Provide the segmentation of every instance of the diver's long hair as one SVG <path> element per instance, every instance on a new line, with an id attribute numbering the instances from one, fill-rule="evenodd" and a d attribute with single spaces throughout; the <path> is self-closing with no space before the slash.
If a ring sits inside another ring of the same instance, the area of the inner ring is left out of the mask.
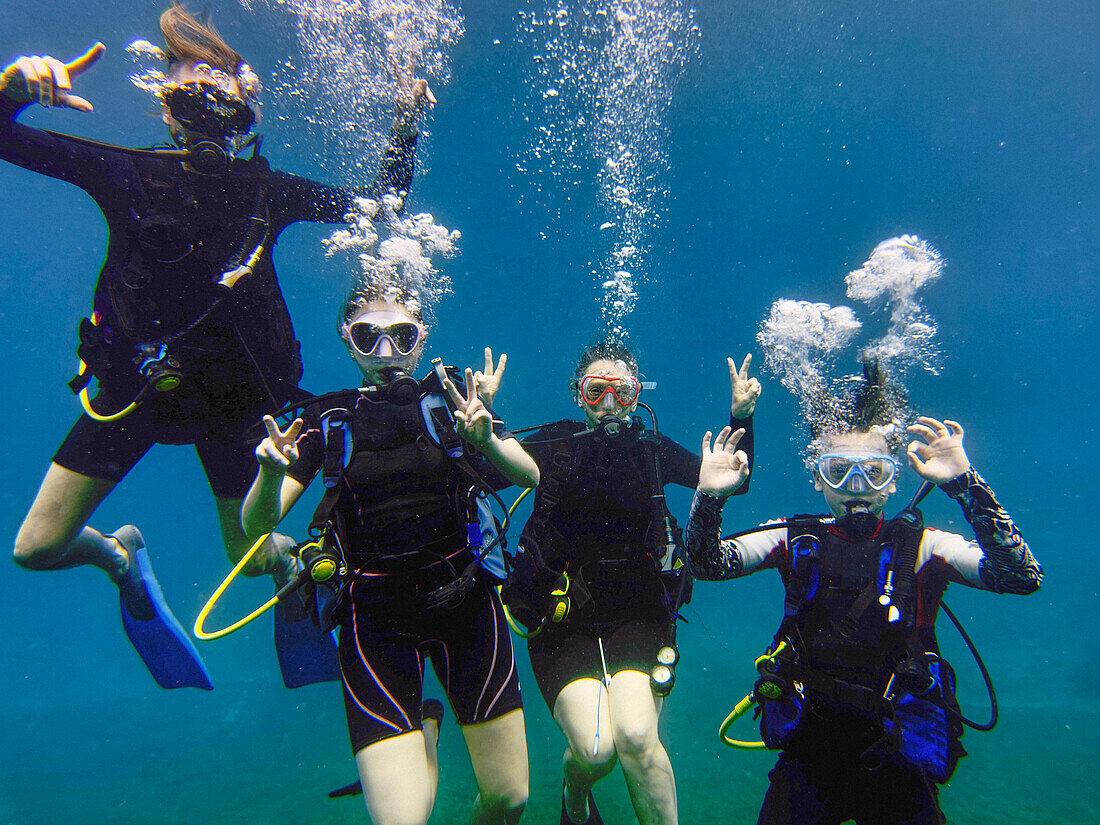
<path id="1" fill-rule="evenodd" d="M 173 5 L 161 15 L 159 23 L 165 43 L 165 51 L 170 66 L 179 62 L 191 63 L 204 62 L 231 75 L 236 75 L 241 65 L 245 62 L 240 54 L 230 47 L 213 26 L 208 15 L 204 14 L 201 20 L 189 14 L 178 0 L 173 0 Z"/>

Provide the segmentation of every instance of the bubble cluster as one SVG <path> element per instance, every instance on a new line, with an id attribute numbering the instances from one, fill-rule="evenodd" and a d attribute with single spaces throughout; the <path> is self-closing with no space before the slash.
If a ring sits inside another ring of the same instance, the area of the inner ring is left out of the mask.
<path id="1" fill-rule="evenodd" d="M 240 0 L 245 9 L 260 4 L 290 13 L 297 31 L 298 53 L 283 60 L 276 70 L 272 90 L 272 106 L 277 120 L 291 120 L 319 149 L 317 155 L 329 173 L 344 180 L 363 182 L 373 175 L 386 148 L 396 98 L 409 77 L 426 78 L 433 87 L 448 83 L 450 70 L 450 48 L 464 35 L 463 16 L 445 0 Z"/>
<path id="2" fill-rule="evenodd" d="M 839 353 L 857 337 L 863 325 L 850 307 L 786 299 L 781 299 L 773 303 L 768 318 L 762 322 L 757 338 L 765 357 L 765 365 L 798 400 L 804 417 L 808 420 L 818 420 L 834 407 L 827 400 L 837 394 L 835 384 L 829 376 Z"/>
<path id="3" fill-rule="evenodd" d="M 941 276 L 945 264 L 941 255 L 931 244 L 914 235 L 904 235 L 881 242 L 860 269 L 851 272 L 846 278 L 848 297 L 875 307 L 885 304 L 890 312 L 891 326 L 885 335 L 865 348 L 865 356 L 891 364 L 898 372 L 917 367 L 937 375 L 943 358 L 934 340 L 937 330 L 934 319 L 923 310 L 917 298 L 918 291 Z"/>
<path id="4" fill-rule="evenodd" d="M 519 11 L 519 39 L 533 53 L 529 83 L 534 92 L 524 104 L 524 117 L 534 125 L 534 138 L 518 164 L 521 170 L 569 189 L 595 179 L 599 192 L 600 231 L 610 247 L 598 277 L 602 287 L 601 315 L 609 340 L 622 340 L 627 334 L 625 320 L 636 304 L 638 280 L 643 280 L 652 230 L 663 216 L 664 187 L 659 178 L 667 169 L 665 116 L 683 66 L 698 47 L 699 31 L 693 22 L 694 12 L 675 0 L 608 0 L 583 4 L 560 1 L 549 7 Z"/>
<path id="5" fill-rule="evenodd" d="M 904 425 L 911 417 L 902 383 L 906 374 L 915 367 L 937 375 L 942 357 L 934 340 L 937 330 L 934 319 L 921 307 L 917 292 L 940 276 L 944 266 L 943 258 L 931 245 L 916 236 L 906 235 L 879 243 L 867 263 L 847 276 L 848 296 L 875 308 L 886 307 L 891 323 L 885 333 L 857 350 L 865 367 L 863 374 L 834 375 L 837 359 L 858 340 L 864 326 L 850 307 L 785 299 L 774 302 L 756 337 L 764 352 L 766 366 L 798 400 L 800 408 L 813 433 L 819 436 L 850 429 L 854 423 L 873 424 L 892 444 L 904 435 Z"/>
<path id="6" fill-rule="evenodd" d="M 402 304 L 412 313 L 431 320 L 439 300 L 451 290 L 451 279 L 434 265 L 434 259 L 454 257 L 461 234 L 436 224 L 432 215 L 427 212 L 404 217 L 401 197 L 388 192 L 380 199 L 356 198 L 352 212 L 345 216 L 349 227 L 336 231 L 323 241 L 326 256 L 355 255 L 360 270 L 352 293 Z M 382 227 L 381 236 L 375 226 Z"/>
<path id="7" fill-rule="evenodd" d="M 135 39 L 127 45 L 126 52 L 139 67 L 138 71 L 129 76 L 130 81 L 138 88 L 152 95 L 159 102 L 163 102 L 167 93 L 182 85 L 169 79 L 160 66 L 168 64 L 168 56 L 160 47 L 144 39 Z M 232 75 L 205 62 L 195 62 L 191 68 L 202 78 L 208 80 L 221 89 L 234 95 L 238 93 L 254 107 L 255 112 L 259 117 L 258 98 L 261 88 L 259 77 L 247 63 L 240 63 Z"/>
<path id="8" fill-rule="evenodd" d="M 139 89 L 160 99 L 171 84 L 162 68 L 167 62 L 167 54 L 158 46 L 145 39 L 137 39 L 129 43 L 126 48 L 126 52 L 134 63 L 139 67 L 137 71 L 129 75 L 130 81 Z"/>

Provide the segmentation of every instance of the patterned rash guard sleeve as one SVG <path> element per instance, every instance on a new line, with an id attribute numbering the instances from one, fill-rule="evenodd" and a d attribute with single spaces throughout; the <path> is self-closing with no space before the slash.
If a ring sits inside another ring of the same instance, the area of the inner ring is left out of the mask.
<path id="1" fill-rule="evenodd" d="M 983 586 L 992 592 L 1025 595 L 1037 591 L 1042 581 L 1042 570 L 1007 511 L 998 503 L 992 490 L 981 476 L 972 468 L 967 472 L 940 487 L 959 503 L 968 522 L 974 531 L 977 543 L 982 552 L 977 569 Z"/>
<path id="2" fill-rule="evenodd" d="M 758 531 L 739 539 L 724 540 L 720 538 L 723 500 L 697 491 L 685 530 L 685 544 L 693 576 L 701 580 L 720 581 L 742 577 L 762 570 L 779 566 L 780 558 L 786 547 L 786 527 Z"/>

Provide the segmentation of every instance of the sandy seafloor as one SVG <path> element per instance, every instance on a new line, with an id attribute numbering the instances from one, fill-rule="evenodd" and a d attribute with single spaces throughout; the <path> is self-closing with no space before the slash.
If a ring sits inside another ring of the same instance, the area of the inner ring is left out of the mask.
<path id="1" fill-rule="evenodd" d="M 1044 589 L 1027 600 L 952 589 L 947 598 L 982 648 L 1001 698 L 1001 723 L 992 734 L 967 733 L 968 757 L 942 795 L 951 822 L 1088 823 L 1100 818 L 1095 756 L 1100 739 L 1095 544 L 1097 277 L 1098 9 L 1081 2 L 843 2 L 699 0 L 700 51 L 688 61 L 668 112 L 664 215 L 653 222 L 647 270 L 630 327 L 665 433 L 694 449 L 704 429 L 723 426 L 728 402 L 724 356 L 745 353 L 771 302 L 780 297 L 844 303 L 843 279 L 881 240 L 912 231 L 939 247 L 949 265 L 925 297 L 946 356 L 940 376 L 915 377 L 908 388 L 918 409 L 964 422 L 971 457 L 1011 512 L 1047 571 Z M 339 690 L 331 684 L 287 692 L 279 683 L 267 618 L 229 639 L 202 647 L 217 688 L 213 693 L 156 690 L 120 631 L 113 588 L 94 570 L 35 575 L 10 565 L 0 579 L 0 701 L 5 709 L 0 764 L 0 825 L 364 823 L 360 800 L 328 801 L 326 792 L 353 779 Z M 510 353 L 509 371 L 498 407 L 514 427 L 576 415 L 564 387 L 573 359 L 598 324 L 598 278 L 609 248 L 597 228 L 605 219 L 592 182 L 568 189 L 517 171 L 516 160 L 535 138 L 524 118 L 529 58 L 515 37 L 518 1 L 478 0 L 463 5 L 467 29 L 429 130 L 412 206 L 463 232 L 462 255 L 447 265 L 456 287 L 441 305 L 428 356 L 474 366 L 484 344 Z M 4 495 L 0 497 L 0 534 L 13 537 L 49 459 L 78 411 L 65 383 L 73 373 L 76 322 L 85 313 L 104 246 L 104 224 L 89 199 L 70 187 L 0 163 L 0 346 L 4 367 Z M 729 751 L 716 740 L 717 724 L 753 683 L 751 663 L 775 630 L 782 598 L 776 576 L 699 587 L 680 636 L 683 660 L 662 727 L 678 779 L 681 823 L 753 823 L 772 755 Z M 127 82 L 126 42 L 154 35 L 158 3 L 136 0 L 1 2 L 0 61 L 21 53 L 76 54 L 98 37 L 111 51 L 81 83 L 97 113 L 27 112 L 24 122 L 145 146 L 163 136 L 147 99 Z M 143 529 L 168 600 L 187 625 L 227 569 L 204 479 L 189 448 L 155 448 L 92 521 L 105 530 L 132 521 Z M 305 356 L 305 386 L 320 392 L 356 380 L 332 327 L 349 275 L 320 254 L 327 228 L 295 226 L 282 235 L 275 260 Z M 772 377 L 764 376 L 752 494 L 726 507 L 728 528 L 818 507 L 796 454 L 804 439 L 794 402 Z M 563 746 L 517 645 L 527 705 L 532 781 L 527 823 L 557 823 Z M 223 30 L 261 73 L 298 47 L 283 12 L 220 0 L 211 4 Z M 432 823 L 464 823 L 475 791 L 461 738 L 449 714 L 442 733 L 440 792 Z M 336 182 L 302 133 L 268 109 L 266 152 L 280 168 Z M 977 719 L 986 713 L 980 678 L 944 621 L 944 649 L 959 671 L 963 705 Z M 595 790 L 606 822 L 633 822 L 620 773 Z M 227 599 L 226 617 L 268 598 L 268 582 L 247 582 Z M 929 523 L 964 530 L 956 506 L 938 494 L 926 506 Z M 688 492 L 669 493 L 674 513 L 686 518 Z M 303 503 L 289 527 L 301 531 L 307 516 Z M 909 473 L 898 499 L 916 487 Z"/>

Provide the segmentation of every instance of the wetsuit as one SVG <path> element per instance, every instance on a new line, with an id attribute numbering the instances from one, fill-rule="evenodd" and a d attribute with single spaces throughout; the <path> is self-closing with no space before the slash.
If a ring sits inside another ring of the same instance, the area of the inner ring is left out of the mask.
<path id="1" fill-rule="evenodd" d="M 542 631 L 527 641 L 533 672 L 544 698 L 551 711 L 562 688 L 578 678 L 604 678 L 603 659 L 610 675 L 625 669 L 649 673 L 659 648 L 674 641 L 671 599 L 675 598 L 660 575 L 672 561 L 655 555 L 665 549 L 663 518 L 657 520 L 651 496 L 654 492 L 653 451 L 658 455 L 663 483 L 693 488 L 698 484 L 700 458 L 662 434 L 657 445 L 628 435 L 609 443 L 591 435 L 574 437 L 586 429 L 584 422 L 564 421 L 543 427 L 524 440 L 524 447 L 539 465 L 542 482 L 536 491 L 532 518 L 526 526 L 519 545 L 535 542 L 545 564 L 554 571 L 563 571 L 570 577 L 575 608 L 563 623 L 544 622 Z M 752 418 L 731 420 L 732 427 L 747 429 L 739 447 L 752 455 Z M 547 493 L 557 485 L 547 482 L 556 475 L 563 476 L 559 491 Z M 548 493 L 560 499 L 549 506 Z M 748 492 L 746 483 L 737 494 Z"/>
<path id="2" fill-rule="evenodd" d="M 168 340 L 199 320 L 221 293 L 215 285 L 228 263 L 254 248 L 240 249 L 254 227 L 266 220 L 263 249 L 251 274 L 242 278 L 210 315 L 169 345 L 184 377 L 181 386 L 167 393 L 153 392 L 133 413 L 113 424 L 81 416 L 53 458 L 57 464 L 83 475 L 118 482 L 154 443 L 194 444 L 216 497 L 243 497 L 256 472 L 253 451 L 239 433 L 264 413 L 280 407 L 293 395 L 302 371 L 299 348 L 272 263 L 272 250 L 278 234 L 293 221 L 338 222 L 351 210 L 354 197 L 410 188 L 415 155 L 416 134 L 391 133 L 391 145 L 375 184 L 360 191 L 336 188 L 271 169 L 265 158 L 233 159 L 224 175 L 202 175 L 185 167 L 179 159 L 137 155 L 24 126 L 14 121 L 22 106 L 0 95 L 0 158 L 24 168 L 72 183 L 87 192 L 101 209 L 109 230 L 107 253 L 93 296 L 94 324 L 82 324 L 82 355 L 101 384 L 92 406 L 100 413 L 115 413 L 130 402 L 144 385 L 134 360 L 137 345 Z"/>
<path id="3" fill-rule="evenodd" d="M 973 469 L 940 487 L 959 502 L 977 540 L 929 528 L 918 534 L 910 627 L 892 630 L 885 607 L 873 599 L 861 613 L 853 613 L 855 601 L 870 583 L 872 593 L 877 593 L 888 524 L 884 522 L 869 540 L 854 541 L 835 525 L 823 532 L 813 593 L 791 618 L 787 630 L 806 669 L 807 708 L 770 775 L 771 782 L 758 822 L 820 825 L 845 822 L 921 824 L 943 822 L 935 780 L 896 756 L 868 762 L 865 752 L 883 738 L 882 720 L 857 711 L 851 699 L 859 689 L 875 699 L 881 697 L 898 660 L 907 656 L 898 633 L 920 634 L 925 650 L 937 651 L 934 623 L 945 589 L 953 582 L 998 593 L 1028 594 L 1039 588 L 1043 573 L 1013 522 L 985 482 Z M 695 577 L 706 580 L 726 580 L 776 568 L 785 581 L 788 605 L 792 603 L 792 555 L 786 526 L 720 542 L 721 500 L 698 494 L 686 528 L 686 546 Z"/>
<path id="4" fill-rule="evenodd" d="M 400 405 L 369 400 L 353 390 L 346 397 L 306 409 L 297 460 L 288 475 L 306 486 L 322 466 L 326 452 L 322 421 L 336 414 L 348 417 L 354 450 L 338 486 L 338 498 L 329 518 L 350 569 L 351 583 L 337 616 L 340 624 L 339 649 L 347 720 L 353 753 L 380 740 L 420 729 L 424 661 L 428 657 L 461 726 L 493 720 L 521 706 L 518 678 L 507 623 L 493 584 L 480 574 L 473 589 L 456 606 L 428 608 L 425 600 L 434 590 L 453 581 L 474 558 L 467 546 L 466 502 L 472 479 L 427 435 L 419 403 Z M 469 465 L 494 490 L 512 484 L 474 449 L 463 446 Z M 512 437 L 499 421 L 494 421 L 494 432 L 502 439 Z"/>

